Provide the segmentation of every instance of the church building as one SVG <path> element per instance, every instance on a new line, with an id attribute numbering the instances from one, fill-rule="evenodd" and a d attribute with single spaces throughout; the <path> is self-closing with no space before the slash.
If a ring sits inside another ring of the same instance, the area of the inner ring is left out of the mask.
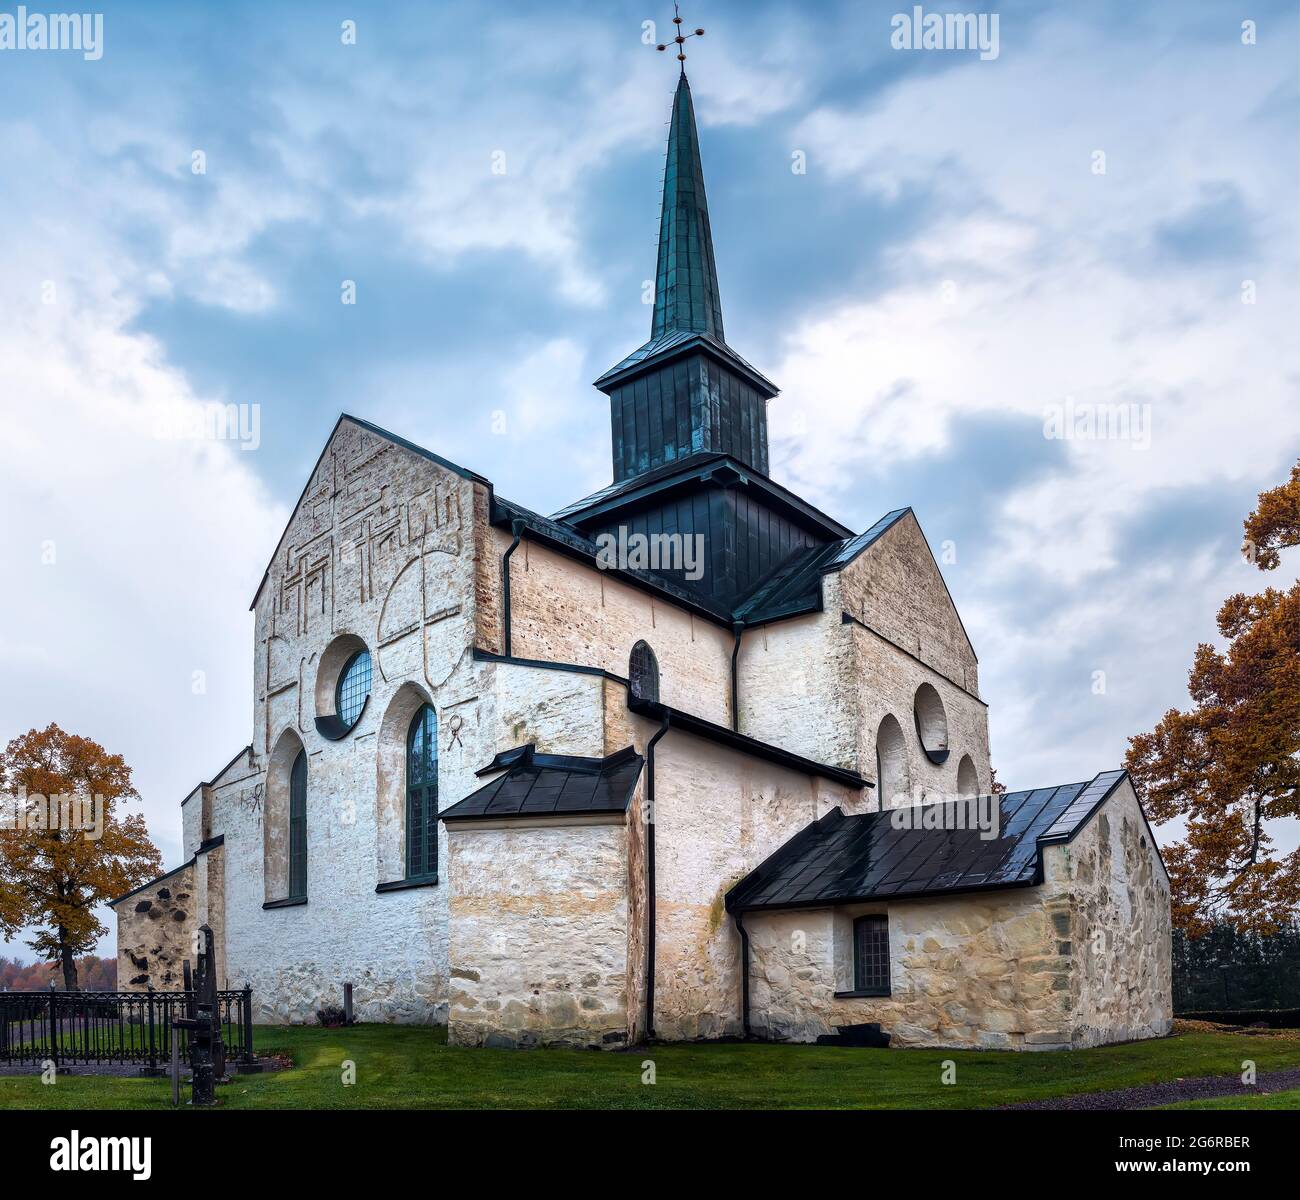
<path id="1" fill-rule="evenodd" d="M 354 415 L 339 417 L 254 595 L 254 698 L 251 742 L 182 801 L 185 863 L 115 902 L 121 987 L 178 988 L 199 925 L 213 928 L 222 986 L 251 984 L 260 1022 L 310 1022 L 350 984 L 360 1021 L 444 1024 L 454 1045 L 618 1047 L 656 1039 L 886 1040 L 888 1045 L 1046 1049 L 1160 1036 L 1172 1028 L 1169 879 L 1132 783 L 1120 769 L 1028 791 L 994 793 L 977 657 L 913 509 L 890 510 L 863 532 L 845 526 L 770 477 L 767 412 L 779 389 L 727 343 L 691 91 L 683 70 L 671 112 L 650 339 L 595 381 L 611 413 L 612 483 L 547 517 L 497 493 L 491 480 Z"/>

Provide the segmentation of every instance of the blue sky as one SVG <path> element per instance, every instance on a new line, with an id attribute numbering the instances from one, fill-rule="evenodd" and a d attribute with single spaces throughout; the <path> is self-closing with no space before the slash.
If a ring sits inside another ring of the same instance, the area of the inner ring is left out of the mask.
<path id="1" fill-rule="evenodd" d="M 179 800 L 248 740 L 251 720 L 251 596 L 291 505 L 340 410 L 367 417 L 491 477 L 502 493 L 545 513 L 609 481 L 608 406 L 589 382 L 645 339 L 673 61 L 642 43 L 642 22 L 672 16 L 665 4 L 135 4 L 104 4 L 104 55 L 0 50 L 0 392 L 7 428 L 0 454 L 0 556 L 8 584 L 0 593 L 0 736 L 57 720 L 128 756 L 169 866 L 179 860 Z M 1297 23 L 1294 3 L 999 4 L 999 56 L 890 48 L 892 3 L 789 5 L 701 0 L 684 15 L 709 30 L 689 51 L 729 342 L 784 389 L 771 406 L 774 476 L 859 530 L 901 504 L 914 505 L 976 644 L 999 778 L 1021 787 L 1085 778 L 1120 761 L 1127 738 L 1185 699 L 1185 672 L 1224 595 L 1265 582 L 1237 557 L 1241 518 L 1297 457 Z M 158 438 L 156 415 L 216 402 L 260 405 L 260 446 Z M 1043 423 L 1067 406 L 1125 406 L 1149 420 L 1149 439 L 1050 439 Z M 341 281 L 356 281 L 357 304 L 340 304 Z"/>

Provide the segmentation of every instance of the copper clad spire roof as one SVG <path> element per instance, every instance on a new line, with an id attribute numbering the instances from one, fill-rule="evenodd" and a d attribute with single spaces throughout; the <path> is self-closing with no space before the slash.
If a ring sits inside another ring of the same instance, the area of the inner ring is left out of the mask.
<path id="1" fill-rule="evenodd" d="M 698 136 L 689 83 L 683 71 L 676 90 L 668 140 L 663 190 L 651 340 L 673 332 L 701 332 L 725 343 L 719 291 Z"/>

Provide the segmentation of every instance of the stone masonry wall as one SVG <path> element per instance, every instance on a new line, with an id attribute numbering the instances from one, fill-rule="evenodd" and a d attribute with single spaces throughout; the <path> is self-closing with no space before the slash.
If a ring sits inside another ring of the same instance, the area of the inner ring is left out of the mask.
<path id="1" fill-rule="evenodd" d="M 118 930 L 119 989 L 126 991 L 143 991 L 151 986 L 158 990 L 183 987 L 183 963 L 188 957 L 193 965 L 194 936 L 199 923 L 195 919 L 195 873 L 193 864 L 189 864 L 158 880 L 115 906 Z"/>
<path id="2" fill-rule="evenodd" d="M 961 681 L 975 679 L 974 659 L 915 518 L 907 517 L 845 570 L 823 578 L 823 611 L 745 632 L 740 659 L 741 729 L 748 734 L 822 762 L 854 769 L 872 781 L 877 781 L 876 736 L 885 715 L 895 716 L 905 738 L 909 800 L 916 805 L 958 793 L 957 774 L 964 755 L 970 758 L 982 793 L 991 790 L 987 708 Z M 948 725 L 948 759 L 942 764 L 931 763 L 920 744 L 914 713 L 916 691 L 927 682 L 939 692 Z M 842 612 L 876 622 L 870 630 L 858 620 L 844 624 Z M 906 647 L 875 629 L 909 639 Z M 889 807 L 894 797 L 875 797 Z"/>
<path id="3" fill-rule="evenodd" d="M 451 1001 L 448 1037 L 453 1044 L 519 1047 L 554 1045 L 609 1048 L 628 1042 L 628 938 L 626 829 L 620 824 L 512 823 L 499 828 L 452 827 L 449 833 L 451 897 Z"/>
<path id="4" fill-rule="evenodd" d="M 911 901 L 747 914 L 751 942 L 752 1024 L 776 1040 L 810 1041 L 844 1023 L 879 1022 L 897 1047 L 931 1046 L 1016 1049 L 1068 1048 L 1163 1035 L 1171 1029 L 1168 887 L 1131 791 L 1126 784 L 1070 843 L 1046 848 L 1043 886 Z M 852 990 L 852 920 L 868 912 L 889 915 L 891 996 L 836 999 L 835 992 Z"/>
<path id="5" fill-rule="evenodd" d="M 1130 783 L 1126 779 L 1102 811 L 1069 845 L 1057 851 L 1068 874 L 1074 902 L 1069 915 L 1068 943 L 1074 966 L 1071 981 L 1072 1010 L 1071 1045 L 1084 1046 L 1163 1035 L 1172 1029 L 1171 929 L 1168 881 Z"/>
<path id="6" fill-rule="evenodd" d="M 900 519 L 838 575 L 841 582 L 839 599 L 845 611 L 969 691 L 979 693 L 977 660 L 923 532 L 913 513 Z"/>

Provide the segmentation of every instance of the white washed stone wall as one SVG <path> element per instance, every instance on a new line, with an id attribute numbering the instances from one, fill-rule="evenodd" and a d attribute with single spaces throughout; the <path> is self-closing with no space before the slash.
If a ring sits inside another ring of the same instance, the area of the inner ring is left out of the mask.
<path id="1" fill-rule="evenodd" d="M 826 610 L 745 631 L 738 661 L 739 703 L 742 732 L 818 762 L 859 771 L 868 779 L 874 778 L 875 770 L 863 771 L 858 760 L 858 686 L 853 674 L 852 638 L 841 622 L 839 610 L 828 604 Z"/>
<path id="2" fill-rule="evenodd" d="M 840 583 L 838 602 L 844 610 L 971 692 L 978 693 L 978 672 L 976 658 L 923 532 L 913 513 L 902 517 L 837 576 Z"/>
<path id="3" fill-rule="evenodd" d="M 728 888 L 801 829 L 838 805 L 850 814 L 866 807 L 857 791 L 766 763 L 691 736 L 671 731 L 659 742 L 656 753 L 656 897 L 657 917 L 655 1007 L 656 1033 L 666 1039 L 711 1038 L 735 1033 L 740 1029 L 739 936 L 723 906 Z"/>
<path id="4" fill-rule="evenodd" d="M 333 438 L 286 531 L 256 603 L 256 771 L 215 788 L 213 831 L 226 835 L 226 943 L 232 982 L 251 981 L 262 1019 L 307 1021 L 323 1003 L 340 1003 L 343 982 L 354 983 L 354 1004 L 361 1020 L 445 1021 L 447 1006 L 446 847 L 441 837 L 438 885 L 376 894 L 375 885 L 403 876 L 400 764 L 413 698 L 433 702 L 438 716 L 440 805 L 445 807 L 479 785 L 474 774 L 497 750 L 491 669 L 473 662 L 476 516 L 485 501 L 477 484 L 344 420 Z M 308 904 L 264 911 L 283 888 L 282 831 L 268 839 L 267 822 L 282 822 L 287 780 L 274 774 L 291 764 L 297 741 L 308 753 Z M 337 743 L 318 736 L 313 718 L 332 711 L 333 681 L 342 655 L 332 648 L 343 635 L 359 639 L 372 653 L 373 677 L 370 701 L 354 730 Z M 295 739 L 279 757 L 273 752 L 285 737 Z M 395 702 L 404 719 L 384 721 Z"/>

